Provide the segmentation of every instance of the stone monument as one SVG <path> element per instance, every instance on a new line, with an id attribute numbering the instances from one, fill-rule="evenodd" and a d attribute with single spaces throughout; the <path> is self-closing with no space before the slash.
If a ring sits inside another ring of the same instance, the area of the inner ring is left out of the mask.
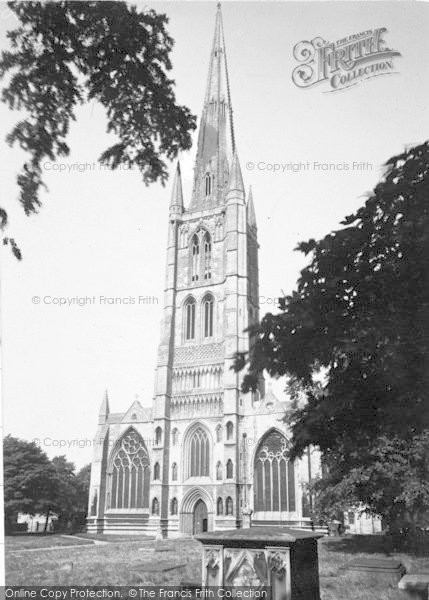
<path id="1" fill-rule="evenodd" d="M 195 536 L 203 545 L 202 572 L 202 586 L 228 588 L 240 587 L 271 588 L 271 600 L 320 600 L 317 540 L 323 534 L 281 527 L 258 526 L 241 529 L 205 533 Z"/>

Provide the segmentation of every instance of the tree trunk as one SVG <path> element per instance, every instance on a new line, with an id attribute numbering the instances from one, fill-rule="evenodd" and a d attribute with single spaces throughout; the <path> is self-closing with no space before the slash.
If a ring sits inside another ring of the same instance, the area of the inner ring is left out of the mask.
<path id="1" fill-rule="evenodd" d="M 48 524 L 49 520 L 50 510 L 48 507 L 46 514 L 45 524 L 44 529 L 44 533 L 48 532 L 47 531 Z"/>

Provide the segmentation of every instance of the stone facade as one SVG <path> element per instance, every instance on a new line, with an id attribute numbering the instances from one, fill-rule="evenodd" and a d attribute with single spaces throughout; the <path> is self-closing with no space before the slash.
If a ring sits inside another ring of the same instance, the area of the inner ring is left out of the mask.
<path id="1" fill-rule="evenodd" d="M 110 414 L 107 393 L 101 408 L 92 467 L 89 506 L 88 531 L 121 532 L 162 531 L 164 535 L 192 534 L 206 530 L 228 529 L 242 526 L 243 516 L 253 510 L 253 522 L 279 522 L 302 525 L 309 522 L 302 485 L 319 465 L 316 453 L 292 465 L 287 462 L 287 427 L 284 421 L 286 403 L 279 401 L 270 390 L 266 393 L 262 376 L 258 391 L 246 394 L 241 393 L 242 375 L 231 370 L 236 352 L 248 352 L 251 344 L 247 328 L 259 320 L 258 291 L 258 250 L 256 218 L 251 191 L 246 195 L 235 145 L 221 14 L 218 7 L 204 107 L 200 124 L 192 197 L 185 209 L 179 165 L 176 171 L 170 206 L 164 310 L 158 356 L 152 409 L 144 409 L 137 400 L 124 414 Z"/>

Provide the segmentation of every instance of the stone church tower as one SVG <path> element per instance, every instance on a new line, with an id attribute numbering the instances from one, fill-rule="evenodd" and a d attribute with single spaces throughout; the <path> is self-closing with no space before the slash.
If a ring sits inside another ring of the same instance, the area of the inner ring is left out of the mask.
<path id="1" fill-rule="evenodd" d="M 125 414 L 110 414 L 107 395 L 101 408 L 92 469 L 88 524 L 89 531 L 120 532 L 163 531 L 164 535 L 192 534 L 200 531 L 240 527 L 247 513 L 253 511 L 254 522 L 286 522 L 301 526 L 309 520 L 308 507 L 301 483 L 307 481 L 315 458 L 310 457 L 297 465 L 287 460 L 287 429 L 284 422 L 285 403 L 279 402 L 271 391 L 265 394 L 262 377 L 259 391 L 249 395 L 241 392 L 242 375 L 231 370 L 236 352 L 248 352 L 251 342 L 246 328 L 259 320 L 257 227 L 251 190 L 246 195 L 235 143 L 229 82 L 221 12 L 218 6 L 195 163 L 192 195 L 186 208 L 183 195 L 180 167 L 176 170 L 169 211 L 167 258 L 164 310 L 155 381 L 155 390 L 152 409 L 144 409 L 137 400 Z"/>

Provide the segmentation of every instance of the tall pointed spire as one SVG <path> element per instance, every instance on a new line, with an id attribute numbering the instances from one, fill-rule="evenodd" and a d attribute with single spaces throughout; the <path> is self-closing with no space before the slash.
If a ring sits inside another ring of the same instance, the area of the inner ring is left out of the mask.
<path id="1" fill-rule="evenodd" d="M 254 206 L 252 188 L 250 185 L 247 203 L 247 217 L 248 225 L 251 227 L 255 228 L 257 227 L 256 220 L 256 216 Z"/>
<path id="2" fill-rule="evenodd" d="M 180 163 L 178 162 L 175 174 L 170 204 L 170 215 L 180 216 L 183 212 L 184 209 L 182 183 L 181 176 Z"/>
<path id="3" fill-rule="evenodd" d="M 217 9 L 213 42 L 210 57 L 208 77 L 203 110 L 200 123 L 197 152 L 194 174 L 194 186 L 190 210 L 199 210 L 216 206 L 224 202 L 229 175 L 228 168 L 228 149 L 235 151 L 235 145 L 232 121 L 232 112 L 223 28 L 220 2 Z"/>
<path id="4" fill-rule="evenodd" d="M 105 393 L 100 407 L 99 416 L 99 423 L 104 423 L 107 419 L 108 416 L 110 412 L 108 394 L 107 390 L 105 390 Z"/>

